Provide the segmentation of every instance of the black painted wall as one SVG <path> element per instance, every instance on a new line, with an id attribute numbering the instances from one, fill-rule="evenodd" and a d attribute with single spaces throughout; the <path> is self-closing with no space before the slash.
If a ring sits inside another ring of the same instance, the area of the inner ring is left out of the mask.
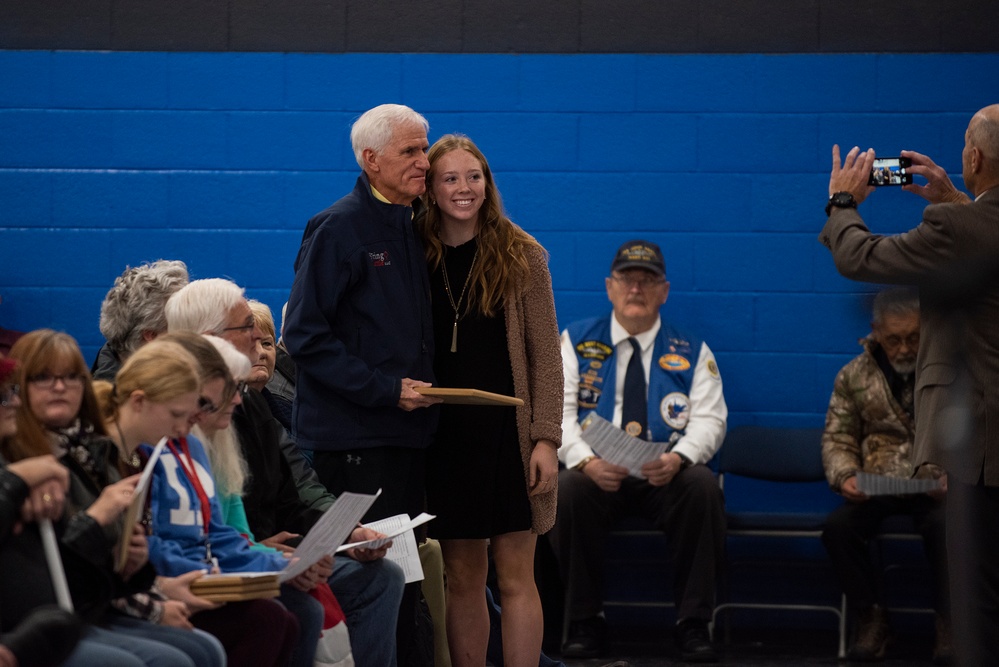
<path id="1" fill-rule="evenodd" d="M 0 49 L 134 50 L 142 51 L 441 52 L 456 53 L 702 53 L 989 52 L 998 50 L 999 0 L 333 0 L 0 0 Z"/>

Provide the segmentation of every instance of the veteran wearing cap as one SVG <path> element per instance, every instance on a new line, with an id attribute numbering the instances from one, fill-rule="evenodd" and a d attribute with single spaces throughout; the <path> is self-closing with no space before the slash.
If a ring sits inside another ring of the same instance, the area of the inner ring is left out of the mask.
<path id="1" fill-rule="evenodd" d="M 713 662 L 717 660 L 708 630 L 714 602 L 717 574 L 724 543 L 724 499 L 714 476 L 706 464 L 719 448 L 726 432 L 727 409 L 715 357 L 705 342 L 662 321 L 659 309 L 666 303 L 670 287 L 660 246 L 644 240 L 625 242 L 615 254 L 605 284 L 613 313 L 570 324 L 561 336 L 565 386 L 562 447 L 558 456 L 566 468 L 560 472 L 557 522 L 550 535 L 566 590 L 566 610 L 570 628 L 562 650 L 565 657 L 582 658 L 599 656 L 606 650 L 606 629 L 602 609 L 604 546 L 607 533 L 622 516 L 636 514 L 647 518 L 666 534 L 675 572 L 673 588 L 677 611 L 676 644 L 686 662 Z M 664 452 L 641 466 L 641 476 L 630 476 L 627 468 L 605 461 L 583 440 L 580 422 L 593 412 L 633 436 L 662 444 Z"/>

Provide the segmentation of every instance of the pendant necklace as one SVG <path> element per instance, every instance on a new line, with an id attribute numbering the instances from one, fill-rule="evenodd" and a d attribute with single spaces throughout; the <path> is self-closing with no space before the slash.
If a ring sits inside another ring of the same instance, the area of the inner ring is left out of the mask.
<path id="1" fill-rule="evenodd" d="M 115 419 L 114 424 L 116 428 L 118 437 L 121 441 L 121 448 L 119 452 L 119 456 L 122 461 L 133 468 L 141 468 L 141 460 L 137 452 L 135 450 L 129 457 L 125 452 L 127 445 L 120 425 L 117 419 Z"/>
<path id="2" fill-rule="evenodd" d="M 457 301 L 454 300 L 447 271 L 445 258 L 442 257 L 441 264 L 445 290 L 450 304 L 454 312 L 454 318 L 450 351 L 454 354 L 457 350 L 457 341 L 458 323 L 467 313 L 467 302 L 466 305 L 466 312 L 460 315 L 459 313 L 461 304 L 466 294 L 478 255 L 478 246 L 477 246 L 462 290 Z"/>

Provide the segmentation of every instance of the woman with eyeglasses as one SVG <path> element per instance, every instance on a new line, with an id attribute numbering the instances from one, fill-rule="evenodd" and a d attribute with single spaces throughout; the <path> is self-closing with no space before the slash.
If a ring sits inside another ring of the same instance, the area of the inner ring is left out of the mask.
<path id="1" fill-rule="evenodd" d="M 137 625 L 124 619 L 110 604 L 115 598 L 148 591 L 156 574 L 148 562 L 147 544 L 139 526 L 121 527 L 121 517 L 130 504 L 137 476 L 122 479 L 118 468 L 119 452 L 106 433 L 87 368 L 75 340 L 66 334 L 44 329 L 27 333 L 12 348 L 10 357 L 18 361 L 22 404 L 17 413 L 17 436 L 4 440 L 1 453 L 9 461 L 19 461 L 35 456 L 54 455 L 69 471 L 66 517 L 56 525 L 76 612 L 92 623 L 79 650 L 100 652 L 96 659 L 105 664 L 193 667 L 200 664 L 223 665 L 217 643 L 211 638 L 146 622 Z M 25 580 L 2 592 L 5 615 L 9 607 L 21 614 L 40 605 L 53 603 L 55 598 L 50 586 L 37 587 Z M 131 531 L 126 562 L 122 572 L 116 572 L 114 565 L 121 530 Z"/>
<path id="2" fill-rule="evenodd" d="M 232 414 L 237 404 L 242 402 L 246 382 L 250 381 L 256 369 L 244 354 L 222 339 L 209 338 L 225 361 L 234 379 L 239 383 L 240 389 L 236 395 L 241 399 L 200 420 L 192 431 L 205 445 L 211 465 L 224 522 L 235 529 L 249 540 L 254 549 L 276 554 L 290 554 L 294 549 L 283 543 L 284 537 L 280 534 L 277 540 L 264 539 L 260 542 L 251 529 L 242 500 L 249 477 L 249 467 L 243 456 L 237 431 L 232 421 Z M 324 662 L 338 663 L 352 654 L 343 613 L 325 579 L 329 574 L 316 579 L 316 587 L 309 592 L 323 604 L 325 612 L 323 627 Z"/>
<path id="3" fill-rule="evenodd" d="M 28 575 L 21 569 L 15 570 L 8 557 L 19 550 L 25 540 L 37 542 L 37 532 L 31 524 L 39 519 L 58 520 L 63 514 L 64 495 L 68 487 L 68 471 L 49 454 L 8 464 L 0 460 L 0 566 L 0 572 L 13 572 L 20 578 Z M 16 667 L 20 665 L 57 665 L 62 663 L 76 647 L 82 630 L 79 619 L 64 610 L 41 607 L 17 622 L 16 626 L 0 623 L 0 667 Z M 20 405 L 18 385 L 14 381 L 15 362 L 0 356 L 0 442 L 16 434 L 16 410 Z"/>
<path id="4" fill-rule="evenodd" d="M 148 446 L 167 436 L 176 444 L 185 439 L 192 424 L 216 409 L 210 400 L 204 396 L 202 366 L 188 350 L 189 345 L 209 344 L 196 334 L 163 335 L 145 345 L 128 358 L 116 377 L 115 384 L 98 383 L 97 392 L 105 406 L 106 428 L 119 447 L 124 464 L 132 470 L 141 470 L 148 457 Z M 297 633 L 297 622 L 289 612 L 272 600 L 257 600 L 228 603 L 221 607 L 190 594 L 189 583 L 203 574 L 200 568 L 174 577 L 158 576 L 156 589 L 147 597 L 134 596 L 119 606 L 136 617 L 156 616 L 163 622 L 180 627 L 194 627 L 211 633 L 220 640 L 230 664 L 284 665 L 292 651 Z M 225 378 L 210 377 L 208 384 L 214 388 L 225 383 Z M 185 345 L 175 339 L 189 339 Z"/>
<path id="5" fill-rule="evenodd" d="M 288 561 L 278 553 L 252 549 L 249 540 L 226 522 L 213 465 L 202 441 L 193 434 L 170 442 L 153 471 L 150 493 L 151 535 L 149 539 L 151 559 L 162 573 L 176 576 L 195 570 L 210 569 L 222 572 L 275 572 L 284 568 Z M 199 421 L 210 422 L 215 429 L 227 427 L 233 411 L 242 400 L 246 382 L 235 381 L 216 345 L 242 358 L 248 372 L 249 361 L 223 339 L 176 331 L 157 340 L 180 343 L 192 355 L 200 366 L 202 383 Z M 287 633 L 280 657 L 296 667 L 311 667 L 323 620 L 323 606 L 307 592 L 323 579 L 321 568 L 312 568 L 282 586 L 278 600 L 290 613 L 291 620 L 296 622 L 296 633 Z M 264 664 L 260 656 L 247 653 L 241 643 L 249 643 L 245 626 L 232 636 L 228 634 L 230 626 L 210 628 L 226 645 L 232 664 Z M 220 473 L 227 476 L 238 463 L 222 458 L 219 464 Z"/>

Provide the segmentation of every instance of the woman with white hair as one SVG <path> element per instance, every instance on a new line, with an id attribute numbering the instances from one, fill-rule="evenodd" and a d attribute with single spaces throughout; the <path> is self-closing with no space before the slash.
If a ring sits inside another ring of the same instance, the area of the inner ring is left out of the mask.
<path id="1" fill-rule="evenodd" d="M 253 548 L 278 554 L 289 553 L 294 550 L 281 542 L 258 542 L 249 525 L 242 499 L 248 468 L 241 452 L 238 434 L 232 422 L 231 413 L 235 405 L 204 417 L 194 429 L 194 433 L 205 445 L 210 459 L 225 523 L 233 527 L 249 540 Z M 317 664 L 353 665 L 350 642 L 343 612 L 326 582 L 317 582 L 317 590 L 312 593 L 324 605 L 325 613 L 322 640 L 318 648 L 322 651 L 322 660 L 317 653 Z M 248 359 L 227 342 L 219 338 L 207 337 L 224 359 L 234 379 L 240 383 L 248 381 L 255 372 Z"/>

